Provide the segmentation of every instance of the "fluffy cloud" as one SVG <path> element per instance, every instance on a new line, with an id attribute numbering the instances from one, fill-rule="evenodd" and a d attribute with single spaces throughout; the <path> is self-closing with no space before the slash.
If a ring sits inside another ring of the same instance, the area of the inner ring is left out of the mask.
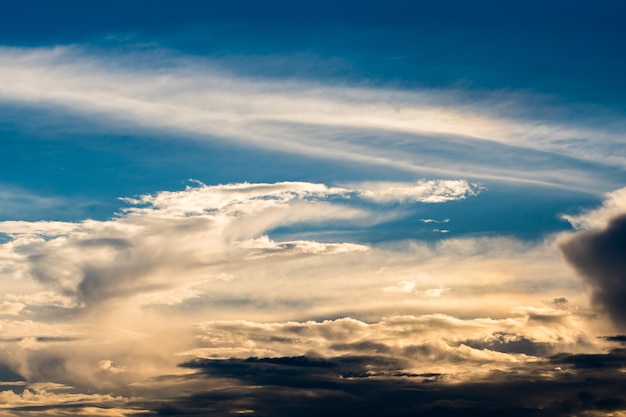
<path id="1" fill-rule="evenodd" d="M 563 215 L 562 218 L 568 221 L 577 229 L 583 230 L 586 229 L 600 229 L 605 227 L 615 218 L 626 212 L 626 187 L 606 194 L 605 198 L 600 208 L 593 209 L 577 215 Z"/>
<path id="2" fill-rule="evenodd" d="M 25 305 L 21 303 L 10 302 L 8 301 L 4 301 L 0 306 L 0 314 L 5 315 L 18 315 L 21 310 L 25 307 Z"/>
<path id="3" fill-rule="evenodd" d="M 323 224 L 379 221 L 380 216 L 360 208 L 354 198 L 359 192 L 344 188 L 332 188 L 321 184 L 301 183 L 251 184 L 244 183 L 215 186 L 198 185 L 178 192 L 166 192 L 124 199 L 129 205 L 116 218 L 106 221 L 87 220 L 79 223 L 47 222 L 0 222 L 0 231 L 12 238 L 0 247 L 0 266 L 7 275 L 16 278 L 30 277 L 39 288 L 8 293 L 4 314 L 17 313 L 20 303 L 34 307 L 81 308 L 128 297 L 161 298 L 167 293 L 170 298 L 165 304 L 175 305 L 174 299 L 185 300 L 199 297 L 208 292 L 208 286 L 199 284 L 215 280 L 209 277 L 257 266 L 253 263 L 267 256 L 296 257 L 300 256 L 348 254 L 369 250 L 367 246 L 352 243 L 297 240 L 275 242 L 266 233 L 273 228 L 300 223 Z M 417 185 L 420 201 L 443 201 L 464 198 L 471 188 L 465 181 L 422 181 Z M 217 280 L 213 287 L 227 287 L 225 281 Z M 402 190 L 412 190 L 414 186 L 408 185 Z M 451 186 L 456 194 L 450 195 Z"/>
<path id="4" fill-rule="evenodd" d="M 209 187 L 204 185 L 176 193 L 165 192 L 126 200 L 136 205 L 126 209 L 120 217 L 109 221 L 85 221 L 81 223 L 7 222 L 0 224 L 0 230 L 14 239 L 2 246 L 5 271 L 12 272 L 15 277 L 27 275 L 59 294 L 52 297 L 46 296 L 51 304 L 55 298 L 61 301 L 72 296 L 78 305 L 87 305 L 121 296 L 166 289 L 172 273 L 186 273 L 196 277 L 208 273 L 215 262 L 226 262 L 232 251 L 248 252 L 264 250 L 276 253 L 341 252 L 362 249 L 357 245 L 319 244 L 312 242 L 289 242 L 277 243 L 258 235 L 276 226 L 306 221 L 313 222 L 353 218 L 366 214 L 358 209 L 332 204 L 323 201 L 330 193 L 341 194 L 343 190 L 330 189 L 322 185 L 301 183 L 280 183 L 275 185 L 263 184 L 244 184 Z M 24 295 L 13 295 L 12 299 L 26 301 L 34 305 L 41 304 L 32 293 Z"/>
<path id="5" fill-rule="evenodd" d="M 626 295 L 626 261 L 624 257 L 624 248 L 626 248 L 626 187 L 606 195 L 606 199 L 601 208 L 587 212 L 577 216 L 565 216 L 576 228 L 583 229 L 574 235 L 563 237 L 560 243 L 560 248 L 565 258 L 580 274 L 591 289 L 593 302 L 607 312 L 617 326 L 626 330 L 626 311 L 623 300 Z"/>
<path id="6" fill-rule="evenodd" d="M 142 413 L 148 410 L 125 407 L 129 400 L 125 398 L 102 394 L 86 394 L 73 392 L 73 387 L 52 383 L 40 383 L 38 384 L 31 384 L 24 388 L 18 394 L 12 390 L 0 391 L 0 409 L 13 410 L 14 414 L 10 412 L 3 414 L 0 410 L 0 416 L 25 416 L 48 415 L 52 412 L 57 416 L 68 415 L 82 415 L 104 417 L 122 417 Z"/>
<path id="7" fill-rule="evenodd" d="M 413 372 L 417 367 L 426 372 L 450 373 L 449 377 L 458 378 L 459 368 L 469 378 L 474 378 L 486 370 L 472 367 L 477 363 L 489 362 L 492 367 L 499 362 L 508 366 L 515 363 L 537 360 L 537 346 L 541 346 L 544 354 L 575 350 L 588 351 L 599 344 L 587 335 L 587 316 L 575 309 L 555 309 L 546 307 L 540 310 L 529 308 L 520 310 L 515 314 L 503 319 L 463 319 L 441 314 L 414 316 L 392 316 L 375 323 L 368 323 L 348 318 L 318 322 L 257 323 L 246 321 L 228 321 L 199 323 L 197 336 L 200 347 L 180 354 L 186 356 L 217 359 L 234 357 L 243 358 L 254 356 L 286 356 L 313 355 L 329 357 L 347 353 L 354 354 L 371 354 L 384 353 L 403 361 L 404 370 Z M 527 351 L 514 351 L 508 347 L 527 341 Z M 553 320 L 540 319 L 550 314 Z"/>
<path id="8" fill-rule="evenodd" d="M 551 240 L 544 242 L 521 242 L 504 238 L 447 239 L 430 243 L 408 241 L 369 245 L 347 242 L 272 238 L 275 227 L 316 224 L 322 231 L 336 226 L 357 228 L 381 218 L 380 209 L 394 211 L 397 205 L 420 204 L 432 196 L 437 201 L 468 196 L 468 182 L 433 182 L 415 192 L 413 183 L 400 187 L 392 205 L 361 196 L 366 187 L 333 187 L 308 183 L 197 185 L 178 192 L 163 192 L 126 199 L 127 206 L 111 220 L 72 223 L 0 222 L 0 230 L 10 238 L 0 248 L 5 313 L 1 318 L 0 375 L 13 385 L 3 385 L 7 414 L 28 415 L 24 407 L 36 407 L 60 415 L 70 408 L 78 414 L 111 415 L 150 410 L 155 413 L 186 415 L 186 397 L 171 398 L 172 392 L 206 393 L 206 377 L 216 389 L 236 390 L 225 408 L 216 408 L 216 414 L 256 409 L 258 397 L 254 394 L 249 405 L 241 393 L 256 383 L 276 384 L 297 396 L 292 385 L 311 384 L 311 395 L 326 398 L 316 387 L 333 380 L 339 396 L 351 396 L 363 383 L 398 388 L 398 384 L 439 384 L 447 389 L 455 384 L 492 383 L 504 375 L 542 380 L 583 373 L 563 355 L 595 354 L 607 350 L 616 342 L 595 337 L 606 335 L 603 320 L 589 311 L 578 280 L 565 268 Z M 281 379 L 272 373 L 293 372 L 303 377 Z M 450 194 L 448 185 L 463 192 Z M 264 380 L 261 370 L 271 371 Z"/>
<path id="9" fill-rule="evenodd" d="M 464 180 L 441 180 L 431 181 L 421 180 L 416 183 L 409 185 L 405 183 L 368 183 L 361 185 L 362 189 L 357 192 L 363 198 L 377 202 L 389 203 L 392 202 L 410 202 L 439 203 L 461 199 L 478 194 L 481 187 L 476 184 L 471 184 Z"/>
<path id="10" fill-rule="evenodd" d="M 561 245 L 561 249 L 567 261 L 577 269 L 589 285 L 593 293 L 593 301 L 607 311 L 610 316 L 620 328 L 626 329 L 626 308 L 624 301 L 626 294 L 626 259 L 623 254 L 626 247 L 626 213 L 611 220 L 605 229 L 586 231 L 578 234 L 568 240 Z"/>

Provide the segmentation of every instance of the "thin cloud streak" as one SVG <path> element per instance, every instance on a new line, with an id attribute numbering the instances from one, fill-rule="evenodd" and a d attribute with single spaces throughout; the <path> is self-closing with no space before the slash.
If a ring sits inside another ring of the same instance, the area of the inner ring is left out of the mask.
<path id="1" fill-rule="evenodd" d="M 625 136 L 617 130 L 518 118 L 514 109 L 509 115 L 493 109 L 520 107 L 514 95 L 501 102 L 487 95 L 479 101 L 466 97 L 460 91 L 429 91 L 411 92 L 381 89 L 328 86 L 296 81 L 275 81 L 236 77 L 220 70 L 210 61 L 176 57 L 156 58 L 148 54 L 137 57 L 122 56 L 106 57 L 75 47 L 59 47 L 50 49 L 1 48 L 0 53 L 0 73 L 4 81 L 0 89 L 0 99 L 6 102 L 65 109 L 91 117 L 105 117 L 111 124 L 152 129 L 165 129 L 172 133 L 249 143 L 255 146 L 325 158 L 359 161 L 415 172 L 428 172 L 451 176 L 467 175 L 467 167 L 473 177 L 526 182 L 568 188 L 580 187 L 585 176 L 575 172 L 572 180 L 561 178 L 539 168 L 532 170 L 504 166 L 478 169 L 471 161 L 447 161 L 444 167 L 421 159 L 419 145 L 412 151 L 414 158 L 390 150 L 396 135 L 406 135 L 410 141 L 445 141 L 446 136 L 471 143 L 479 139 L 533 152 L 543 152 L 620 169 L 626 168 L 626 160 L 611 150 L 611 146 L 625 146 Z"/>

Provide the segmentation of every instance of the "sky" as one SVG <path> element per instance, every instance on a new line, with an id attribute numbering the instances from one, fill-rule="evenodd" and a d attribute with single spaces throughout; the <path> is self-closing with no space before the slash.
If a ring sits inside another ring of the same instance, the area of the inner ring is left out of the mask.
<path id="1" fill-rule="evenodd" d="M 0 417 L 63 416 L 492 416 L 626 416 L 626 110 L 625 4 L 618 1 L 325 1 L 48 1 L 26 0 L 1 4 L 0 19 Z"/>

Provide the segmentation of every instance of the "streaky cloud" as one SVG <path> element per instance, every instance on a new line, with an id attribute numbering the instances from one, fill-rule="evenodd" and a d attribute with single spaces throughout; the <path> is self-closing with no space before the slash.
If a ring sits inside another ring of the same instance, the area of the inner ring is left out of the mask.
<path id="1" fill-rule="evenodd" d="M 317 84 L 294 79 L 281 81 L 235 76 L 204 59 L 177 56 L 164 52 L 133 55 L 100 55 L 85 48 L 64 46 L 52 48 L 0 48 L 0 73 L 5 81 L 0 88 L 0 101 L 52 109 L 61 108 L 89 118 L 104 118 L 111 127 L 150 129 L 190 138 L 235 141 L 283 152 L 291 152 L 321 158 L 363 162 L 416 173 L 421 172 L 450 177 L 469 176 L 492 180 L 513 181 L 597 192 L 596 181 L 606 184 L 584 165 L 589 163 L 611 169 L 625 170 L 626 161 L 614 148 L 624 146 L 624 137 L 619 126 L 526 119 L 515 108 L 525 106 L 522 96 L 496 97 L 485 93 L 483 98 L 466 97 L 462 91 L 410 91 Z M 496 157 L 486 162 L 472 160 L 472 154 L 465 153 L 461 159 L 449 159 L 433 143 L 449 143 L 444 149 L 475 144 L 486 153 L 496 152 Z M 548 171 L 544 161 L 558 157 L 565 164 L 556 175 L 552 163 Z M 511 152 L 525 157 L 525 164 L 516 164 Z M 421 157 L 434 151 L 436 155 L 426 158 Z M 529 105 L 538 106 L 534 98 Z M 504 110 L 514 108 L 509 114 Z"/>

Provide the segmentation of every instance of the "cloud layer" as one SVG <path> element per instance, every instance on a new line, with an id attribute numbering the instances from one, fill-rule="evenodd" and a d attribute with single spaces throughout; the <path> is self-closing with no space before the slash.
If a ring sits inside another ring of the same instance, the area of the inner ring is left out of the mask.
<path id="1" fill-rule="evenodd" d="M 509 412 L 541 415 L 543 409 L 553 414 L 616 412 L 624 408 L 615 387 L 623 378 L 619 336 L 605 337 L 612 328 L 589 306 L 578 279 L 562 264 L 554 240 L 523 242 L 500 237 L 447 238 L 431 243 L 400 241 L 370 246 L 345 240 L 275 239 L 274 231 L 290 225 L 315 226 L 322 232 L 340 226 L 344 233 L 406 214 L 406 205 L 462 203 L 481 189 L 463 180 L 423 180 L 416 183 L 364 183 L 341 187 L 299 182 L 213 185 L 196 184 L 180 191 L 166 191 L 123 199 L 125 205 L 112 220 L 72 222 L 1 222 L 0 229 L 7 239 L 0 247 L 0 267 L 2 272 L 0 380 L 5 416 L 36 416 L 40 412 L 80 415 L 222 415 L 235 412 L 262 415 L 341 413 L 349 409 L 381 415 L 475 412 L 482 415 Z M 585 387 L 586 378 L 600 378 L 592 390 Z M 282 397 L 284 406 L 276 408 L 274 398 Z M 497 389 L 498 399 L 483 394 Z"/>
<path id="2" fill-rule="evenodd" d="M 5 103 L 68 111 L 91 120 L 106 120 L 107 129 L 142 129 L 166 131 L 177 137 L 232 141 L 275 150 L 334 160 L 355 161 L 421 174 L 495 179 L 591 190 L 600 182 L 605 188 L 608 183 L 597 170 L 589 170 L 588 163 L 623 171 L 626 162 L 616 150 L 625 147 L 621 126 L 588 120 L 575 123 L 565 115 L 562 123 L 546 121 L 535 112 L 523 109 L 554 107 L 540 99 L 499 93 L 497 99 L 486 93 L 480 98 L 457 91 L 429 91 L 409 92 L 389 89 L 320 85 L 299 80 L 282 81 L 245 78 L 230 74 L 211 61 L 175 56 L 164 52 L 103 56 L 75 47 L 60 47 L 45 49 L 5 48 L 0 49 L 0 74 L 5 81 L 0 89 L 0 100 Z"/>
<path id="3" fill-rule="evenodd" d="M 626 296 L 626 261 L 624 257 L 624 248 L 626 248 L 626 205 L 623 198 L 626 189 L 622 189 L 610 194 L 602 208 L 579 216 L 568 217 L 573 224 L 580 227 L 586 225 L 586 229 L 563 241 L 560 246 L 565 258 L 584 278 L 591 289 L 593 301 L 607 312 L 619 328 L 626 329 L 626 310 L 623 301 Z"/>

